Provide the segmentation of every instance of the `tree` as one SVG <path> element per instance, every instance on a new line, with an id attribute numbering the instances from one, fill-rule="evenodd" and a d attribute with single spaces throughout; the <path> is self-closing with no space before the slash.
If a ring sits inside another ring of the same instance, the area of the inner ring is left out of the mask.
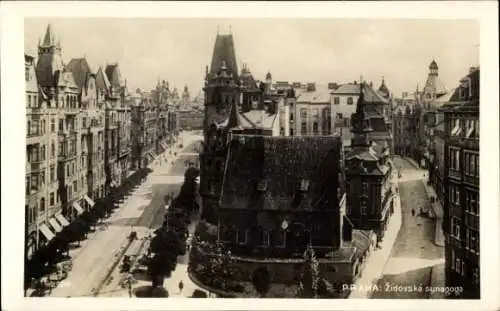
<path id="1" fill-rule="evenodd" d="M 155 287 L 162 286 L 164 277 L 170 276 L 170 272 L 174 270 L 177 263 L 177 256 L 174 252 L 165 251 L 160 253 L 155 253 L 155 254 L 148 264 L 148 274 L 150 277 L 152 282 L 152 286 Z"/>
<path id="2" fill-rule="evenodd" d="M 177 254 L 180 252 L 180 241 L 178 236 L 172 231 L 160 230 L 153 238 L 150 245 L 152 253 L 160 253 L 168 251 Z"/>

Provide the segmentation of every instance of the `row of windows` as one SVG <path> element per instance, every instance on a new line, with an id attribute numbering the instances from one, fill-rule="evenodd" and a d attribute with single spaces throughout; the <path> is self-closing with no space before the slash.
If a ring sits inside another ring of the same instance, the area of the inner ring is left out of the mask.
<path id="1" fill-rule="evenodd" d="M 34 108 L 39 107 L 39 99 L 38 95 L 27 95 L 26 102 L 26 107 L 29 108 Z"/>
<path id="2" fill-rule="evenodd" d="M 465 237 L 466 249 L 474 253 L 479 254 L 479 232 L 469 227 L 465 227 Z M 459 219 L 453 216 L 451 219 L 451 233 L 450 231 L 451 236 L 458 240 L 460 240 L 462 236 L 461 227 L 461 223 Z"/>
<path id="3" fill-rule="evenodd" d="M 273 245 L 284 248 L 287 246 L 287 239 L 286 239 L 288 231 L 284 230 L 265 230 L 259 227 L 258 234 L 258 240 L 259 246 L 268 247 L 271 245 L 271 240 L 273 240 Z M 241 245 L 245 245 L 249 243 L 249 230 L 235 230 L 221 229 L 221 233 L 220 237 L 222 241 L 231 243 L 235 243 Z M 304 230 L 303 235 L 303 240 L 305 244 L 311 244 L 311 230 Z"/>
<path id="4" fill-rule="evenodd" d="M 477 119 L 471 119 L 451 118 L 450 123 L 451 124 L 450 129 L 450 136 L 455 137 L 475 138 L 479 138 L 480 131 L 479 120 Z"/>
<path id="5" fill-rule="evenodd" d="M 348 97 L 347 100 L 347 104 L 349 105 L 353 105 L 354 102 L 353 97 Z M 334 103 L 335 105 L 339 105 L 340 103 L 340 97 L 334 97 Z"/>
<path id="6" fill-rule="evenodd" d="M 468 271 L 468 268 L 466 263 L 463 259 L 456 255 L 456 254 L 453 249 L 451 252 L 451 269 L 457 273 L 461 274 L 463 276 L 467 275 Z M 480 271 L 479 267 L 475 266 L 472 270 L 472 274 L 473 284 L 474 286 L 478 286 L 480 283 Z"/>
<path id="7" fill-rule="evenodd" d="M 46 125 L 45 120 L 28 120 L 27 123 L 27 135 L 28 137 L 33 136 L 37 136 L 46 134 L 45 133 Z"/>
<path id="8" fill-rule="evenodd" d="M 463 155 L 464 157 L 463 159 L 464 173 L 469 176 L 473 176 L 478 177 L 479 175 L 479 154 L 476 152 L 472 152 L 464 151 Z M 458 171 L 460 170 L 461 161 L 460 156 L 461 154 L 459 148 L 450 147 L 449 152 L 450 157 L 449 158 L 449 167 L 451 170 Z"/>

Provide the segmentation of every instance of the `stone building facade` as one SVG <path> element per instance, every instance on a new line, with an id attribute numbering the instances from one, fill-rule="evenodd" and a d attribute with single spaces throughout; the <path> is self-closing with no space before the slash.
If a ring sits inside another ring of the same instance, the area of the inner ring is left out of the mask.
<path id="1" fill-rule="evenodd" d="M 383 237 L 387 224 L 394 211 L 394 201 L 395 187 L 391 182 L 391 178 L 394 171 L 391 159 L 392 154 L 389 145 L 386 140 L 373 141 L 370 134 L 374 132 L 376 125 L 372 125 L 373 118 L 369 114 L 369 108 L 372 103 L 364 101 L 366 96 L 370 97 L 370 89 L 365 89 L 365 84 L 361 82 L 356 112 L 351 116 L 352 132 L 352 141 L 348 150 L 345 155 L 346 177 L 347 215 L 356 229 L 367 230 L 373 230 L 380 241 Z"/>
<path id="2" fill-rule="evenodd" d="M 92 209 L 125 181 L 136 167 L 131 167 L 132 134 L 130 101 L 125 79 L 122 79 L 118 64 L 114 64 L 98 69 L 96 73 L 85 57 L 72 59 L 66 64 L 63 60 L 61 44 L 52 28 L 49 24 L 41 41 L 39 40 L 37 57 L 25 53 L 26 113 L 26 201 L 25 205 L 26 217 L 26 259 L 28 260 L 42 248 L 48 245 L 67 226 L 84 213 Z M 165 113 L 163 132 L 175 135 L 177 123 L 175 111 L 168 111 L 172 116 Z M 156 131 L 158 117 L 154 111 L 154 127 Z M 135 132 L 135 136 L 144 136 Z M 168 122 L 167 117 L 173 118 Z"/>
<path id="3" fill-rule="evenodd" d="M 479 108 L 480 104 L 480 69 L 473 67 L 463 79 L 448 103 L 439 110 L 444 113 L 445 134 L 444 177 L 444 213 L 443 230 L 445 234 L 445 274 L 447 286 L 462 286 L 464 290 L 460 298 L 471 299 L 480 299 L 480 230 L 479 226 L 480 200 L 479 180 L 480 164 L 479 142 L 480 136 Z M 455 295 L 449 298 L 457 298 Z"/>

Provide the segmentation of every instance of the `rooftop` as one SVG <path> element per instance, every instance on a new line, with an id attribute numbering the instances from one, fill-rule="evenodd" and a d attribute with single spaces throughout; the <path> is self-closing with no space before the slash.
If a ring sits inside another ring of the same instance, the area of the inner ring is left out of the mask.
<path id="1" fill-rule="evenodd" d="M 240 208 L 288 209 L 293 208 L 302 209 L 333 208 L 337 203 L 337 191 L 330 191 L 338 186 L 338 167 L 342 146 L 340 138 L 331 136 L 293 137 L 284 137 L 280 136 L 270 137 L 246 135 L 234 135 L 230 147 L 228 161 L 225 170 L 221 204 L 225 207 Z M 257 184 L 265 183 L 265 191 L 257 191 Z M 302 192 L 298 195 L 297 188 L 306 185 Z"/>

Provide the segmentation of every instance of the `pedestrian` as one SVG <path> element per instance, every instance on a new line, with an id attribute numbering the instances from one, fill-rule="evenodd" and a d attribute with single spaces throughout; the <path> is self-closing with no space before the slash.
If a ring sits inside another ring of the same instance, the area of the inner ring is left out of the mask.
<path id="1" fill-rule="evenodd" d="M 182 280 L 180 281 L 178 287 L 179 285 L 179 290 L 181 294 L 184 286 Z"/>
<path id="2" fill-rule="evenodd" d="M 130 277 L 129 276 L 128 283 L 128 290 L 129 298 L 132 298 L 132 281 Z"/>
<path id="3" fill-rule="evenodd" d="M 415 211 L 412 207 L 411 214 L 412 212 L 412 216 L 415 216 Z"/>

